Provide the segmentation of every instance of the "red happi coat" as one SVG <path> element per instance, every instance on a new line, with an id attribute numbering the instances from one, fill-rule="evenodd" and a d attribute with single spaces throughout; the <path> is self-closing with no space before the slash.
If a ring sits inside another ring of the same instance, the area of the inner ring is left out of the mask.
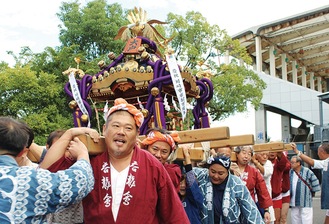
<path id="1" fill-rule="evenodd" d="M 279 196 L 282 192 L 282 181 L 283 173 L 285 169 L 287 163 L 289 163 L 289 161 L 285 155 L 283 153 L 280 160 L 278 160 L 278 158 L 276 158 L 272 161 L 273 167 L 273 172 L 271 180 L 272 192 L 272 198 L 275 198 Z"/>
<path id="2" fill-rule="evenodd" d="M 172 181 L 177 193 L 179 193 L 180 189 L 180 180 L 182 175 L 181 170 L 179 166 L 180 165 L 175 164 L 171 164 L 165 163 L 164 166 L 170 177 L 170 178 Z"/>
<path id="3" fill-rule="evenodd" d="M 289 174 L 291 167 L 291 165 L 289 161 L 287 161 L 285 168 L 283 172 L 282 179 L 282 193 L 285 193 L 290 190 L 290 174 Z"/>
<path id="4" fill-rule="evenodd" d="M 184 224 L 189 222 L 181 202 L 169 176 L 163 165 L 152 155 L 148 152 L 135 147 L 130 165 L 125 188 L 123 194 L 117 218 L 115 223 L 112 213 L 111 173 L 110 169 L 109 158 L 107 151 L 101 154 L 91 158 L 91 163 L 95 179 L 95 184 L 94 188 L 83 201 L 84 215 L 84 223 L 88 224 L 91 223 L 105 224 L 118 223 L 122 224 L 137 223 L 149 224 L 166 223 L 171 223 Z M 58 161 L 62 167 L 67 160 Z M 56 163 L 50 168 L 54 170 L 53 168 L 60 165 Z"/>
<path id="5" fill-rule="evenodd" d="M 270 195 L 266 186 L 266 184 L 263 177 L 259 171 L 254 167 L 247 165 L 244 170 L 244 171 L 240 176 L 241 180 L 245 183 L 253 199 L 255 202 L 255 194 L 257 194 L 257 196 L 258 202 L 261 208 L 268 208 L 268 207 L 273 205 L 271 196 Z"/>

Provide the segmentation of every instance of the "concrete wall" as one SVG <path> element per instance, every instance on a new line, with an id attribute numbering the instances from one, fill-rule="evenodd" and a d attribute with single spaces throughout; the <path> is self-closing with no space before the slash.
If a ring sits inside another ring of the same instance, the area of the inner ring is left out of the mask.
<path id="1" fill-rule="evenodd" d="M 320 125 L 319 106 L 319 100 L 318 95 L 323 94 L 319 92 L 302 86 L 268 75 L 264 73 L 258 73 L 260 78 L 267 83 L 267 88 L 263 92 L 263 98 L 261 103 L 275 107 L 285 111 L 311 123 L 316 125 Z M 329 125 L 329 104 L 323 102 L 323 121 L 324 125 Z"/>

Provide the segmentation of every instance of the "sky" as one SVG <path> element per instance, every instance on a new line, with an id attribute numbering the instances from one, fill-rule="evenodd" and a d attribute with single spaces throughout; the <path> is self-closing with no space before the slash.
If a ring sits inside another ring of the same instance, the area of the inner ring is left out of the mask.
<path id="1" fill-rule="evenodd" d="M 107 0 L 108 4 L 119 3 L 125 9 L 132 9 L 135 7 L 141 7 L 148 12 L 148 19 L 157 19 L 165 22 L 167 14 L 170 12 L 184 16 L 189 11 L 196 11 L 201 13 L 207 20 L 211 24 L 217 24 L 221 29 L 225 29 L 229 35 L 233 35 L 250 28 L 256 26 L 325 6 L 329 4 L 328 0 L 318 0 L 314 1 L 304 0 L 277 0 L 270 3 L 262 0 L 251 0 L 249 1 L 239 0 L 222 1 L 210 0 L 131 0 L 113 1 Z M 58 26 L 60 22 L 56 15 L 59 11 L 62 0 L 12 0 L 8 1 L 1 1 L 0 6 L 0 61 L 4 61 L 13 65 L 13 58 L 6 53 L 10 51 L 17 55 L 20 51 L 21 47 L 28 46 L 35 53 L 41 52 L 48 46 L 52 47 L 59 46 L 59 30 Z M 254 112 L 251 108 L 247 113 L 239 114 L 219 122 L 213 122 L 213 125 L 229 126 L 231 135 L 254 134 Z M 276 140 L 281 139 L 281 131 L 279 125 L 281 121 L 279 116 L 275 115 L 269 117 L 268 130 L 268 134 L 271 138 Z M 86 4 L 88 0 L 80 0 L 81 4 Z"/>

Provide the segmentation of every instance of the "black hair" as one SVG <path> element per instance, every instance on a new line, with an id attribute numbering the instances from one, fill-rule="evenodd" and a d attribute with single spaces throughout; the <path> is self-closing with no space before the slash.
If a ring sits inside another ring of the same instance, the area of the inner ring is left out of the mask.
<path id="1" fill-rule="evenodd" d="M 26 147 L 29 148 L 33 142 L 34 138 L 34 133 L 32 129 L 26 124 L 25 123 L 26 129 L 26 130 L 28 134 L 29 138 L 28 136 L 28 141 Z"/>
<path id="2" fill-rule="evenodd" d="M 59 138 L 65 133 L 65 130 L 64 130 L 58 129 L 60 130 L 56 130 L 50 133 L 47 139 L 46 145 L 47 143 L 48 147 L 49 149 L 54 142 L 54 139 Z"/>
<path id="3" fill-rule="evenodd" d="M 11 156 L 17 156 L 25 147 L 29 147 L 33 140 L 34 135 L 32 130 L 28 126 L 26 123 L 16 120 L 10 117 L 0 117 L 0 150 L 5 150 L 9 152 Z"/>

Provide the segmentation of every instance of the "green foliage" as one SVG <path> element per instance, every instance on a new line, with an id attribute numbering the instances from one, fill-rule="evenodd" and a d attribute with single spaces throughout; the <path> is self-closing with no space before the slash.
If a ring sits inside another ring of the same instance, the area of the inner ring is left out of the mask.
<path id="1" fill-rule="evenodd" d="M 0 72 L 8 68 L 9 67 L 8 63 L 7 63 L 3 61 L 1 62 L 0 63 Z"/>
<path id="2" fill-rule="evenodd" d="M 107 5 L 105 0 L 95 0 L 87 3 L 87 4 L 84 8 L 80 8 L 80 4 L 77 1 L 70 3 L 63 2 L 60 8 L 60 13 L 57 14 L 62 23 L 60 26 L 60 39 L 62 46 L 67 47 L 74 45 L 78 46 L 75 53 L 78 54 L 83 52 L 85 54 L 86 60 L 92 60 L 101 56 L 107 54 L 111 51 L 117 53 L 121 52 L 123 45 L 122 41 L 115 41 L 113 40 L 119 29 L 125 22 L 125 15 L 120 5 L 116 3 L 111 5 Z"/>
<path id="3" fill-rule="evenodd" d="M 33 60 L 34 60 L 34 55 L 32 51 L 28 46 L 23 46 L 25 47 L 21 47 L 21 51 L 18 56 L 16 55 L 11 51 L 7 51 L 7 54 L 11 55 L 14 58 L 16 66 L 21 66 L 25 65 L 29 63 Z"/>
<path id="4" fill-rule="evenodd" d="M 171 46 L 174 50 L 178 58 L 182 61 L 186 61 L 186 66 L 187 66 L 193 69 L 197 64 L 198 62 L 203 60 L 203 55 L 207 53 L 212 44 L 208 40 L 209 36 L 212 32 L 211 30 L 211 26 L 207 23 L 205 18 L 198 12 L 192 12 L 194 11 L 186 13 L 186 19 L 179 15 L 175 15 L 171 13 L 168 14 L 167 21 L 169 24 L 168 28 L 169 36 L 175 35 L 175 37 L 171 43 Z"/>
<path id="5" fill-rule="evenodd" d="M 7 68 L 1 71 L 0 70 L 0 75 L 2 82 L 0 82 L 0 91 L 1 95 L 0 100 L 0 110 L 2 116 L 9 116 L 25 120 L 33 129 L 36 133 L 36 142 L 40 140 L 39 144 L 44 144 L 47 135 L 56 128 L 67 128 L 71 126 L 72 120 L 68 113 L 61 110 L 65 105 L 66 99 L 61 97 L 60 94 L 63 90 L 61 83 L 56 82 L 56 76 L 50 74 L 42 73 L 37 76 L 36 72 L 32 71 L 28 65 L 23 67 Z"/>
<path id="6" fill-rule="evenodd" d="M 247 106 L 248 102 L 252 104 L 256 110 L 259 107 L 262 96 L 262 90 L 266 88 L 266 84 L 258 76 L 258 75 L 251 70 L 245 69 L 244 67 L 236 65 L 235 62 L 227 65 L 222 64 L 219 69 L 221 73 L 213 77 L 212 79 L 214 86 L 214 96 L 209 105 L 209 111 L 212 116 L 214 120 L 222 119 L 227 117 L 235 113 L 240 112 L 244 112 L 247 110 Z"/>

